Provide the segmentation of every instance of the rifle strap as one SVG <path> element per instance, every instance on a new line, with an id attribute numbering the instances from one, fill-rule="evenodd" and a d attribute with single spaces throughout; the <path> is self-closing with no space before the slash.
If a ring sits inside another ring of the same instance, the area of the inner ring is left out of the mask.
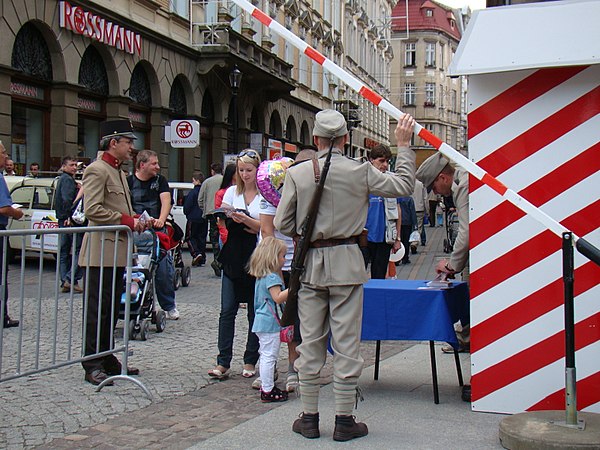
<path id="1" fill-rule="evenodd" d="M 318 162 L 318 160 L 315 156 L 313 159 L 312 157 L 313 168 L 315 184 L 317 184 L 319 183 L 321 174 L 320 175 L 320 170 Z"/>

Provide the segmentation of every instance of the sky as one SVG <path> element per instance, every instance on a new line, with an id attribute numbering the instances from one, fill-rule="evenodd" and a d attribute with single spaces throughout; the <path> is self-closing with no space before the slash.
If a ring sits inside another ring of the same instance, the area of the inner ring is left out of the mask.
<path id="1" fill-rule="evenodd" d="M 472 11 L 485 8 L 486 0 L 435 0 L 438 2 L 452 7 L 453 8 L 459 8 L 463 6 L 469 6 Z"/>

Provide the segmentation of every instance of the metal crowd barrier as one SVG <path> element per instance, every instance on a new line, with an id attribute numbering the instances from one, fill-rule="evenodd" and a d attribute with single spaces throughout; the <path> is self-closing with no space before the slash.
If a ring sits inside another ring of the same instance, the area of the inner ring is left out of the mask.
<path id="1" fill-rule="evenodd" d="M 0 238 L 3 242 L 2 265 L 0 276 L 0 325 L 5 323 L 5 292 L 3 280 L 8 279 L 8 310 L 12 319 L 21 321 L 18 327 L 0 329 L 0 383 L 78 363 L 105 355 L 121 353 L 122 370 L 120 375 L 110 376 L 95 389 L 99 392 L 105 385 L 115 380 L 128 380 L 139 386 L 151 400 L 152 394 L 140 380 L 127 375 L 130 320 L 123 320 L 123 332 L 122 341 L 115 342 L 115 337 L 112 331 L 109 350 L 100 351 L 100 326 L 96 331 L 96 352 L 85 356 L 86 316 L 89 301 L 89 253 L 86 267 L 81 267 L 84 272 L 83 301 L 79 300 L 82 294 L 75 292 L 72 284 L 69 293 L 61 293 L 60 264 L 59 250 L 62 236 L 73 235 L 71 250 L 71 273 L 75 274 L 75 258 L 76 233 L 99 233 L 101 237 L 100 286 L 98 300 L 100 304 L 104 273 L 111 277 L 109 270 L 117 266 L 118 238 L 113 254 L 107 254 L 104 248 L 108 234 L 116 233 L 117 238 L 123 233 L 127 237 L 127 265 L 125 271 L 125 289 L 124 318 L 130 317 L 130 301 L 131 269 L 133 253 L 133 234 L 127 226 L 95 226 L 85 227 L 15 230 L 0 230 Z M 16 237 L 21 241 L 20 271 L 8 266 L 9 237 Z M 111 330 L 115 330 L 115 308 L 119 308 L 122 299 L 116 299 L 113 288 L 111 307 Z M 26 250 L 26 243 L 34 239 L 40 250 Z M 37 275 L 31 275 L 32 257 L 37 259 Z M 51 261 L 52 250 L 56 250 L 56 261 Z M 113 275 L 112 286 L 124 280 L 115 280 Z"/>

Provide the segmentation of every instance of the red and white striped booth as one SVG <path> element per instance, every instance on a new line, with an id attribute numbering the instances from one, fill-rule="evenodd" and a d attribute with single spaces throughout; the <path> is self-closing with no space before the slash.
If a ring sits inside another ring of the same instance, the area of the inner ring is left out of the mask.
<path id="1" fill-rule="evenodd" d="M 469 159 L 577 235 L 600 247 L 600 28 L 600 2 L 593 0 L 540 3 L 487 9 L 475 12 L 450 68 L 450 75 L 468 75 L 468 115 Z M 508 202 L 487 186 L 470 177 L 470 217 L 472 409 L 478 411 L 516 413 L 525 411 L 565 409 L 565 349 L 561 238 Z M 600 268 L 575 250 L 575 334 L 577 389 L 577 410 L 600 413 Z"/>

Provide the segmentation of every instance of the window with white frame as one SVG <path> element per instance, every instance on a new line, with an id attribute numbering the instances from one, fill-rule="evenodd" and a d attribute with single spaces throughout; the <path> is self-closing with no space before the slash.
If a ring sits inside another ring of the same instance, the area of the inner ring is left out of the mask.
<path id="1" fill-rule="evenodd" d="M 170 0 L 171 11 L 182 17 L 187 18 L 189 18 L 189 0 Z"/>
<path id="2" fill-rule="evenodd" d="M 428 130 L 428 131 L 435 135 L 436 133 L 436 129 L 435 124 L 429 123 L 428 123 L 423 126 Z M 432 145 L 430 144 L 425 141 L 425 145 L 430 146 Z"/>
<path id="3" fill-rule="evenodd" d="M 405 83 L 404 90 L 404 104 L 407 105 L 415 105 L 416 99 L 415 100 L 416 94 L 416 90 L 415 83 Z"/>
<path id="4" fill-rule="evenodd" d="M 450 106 L 452 111 L 455 112 L 457 111 L 457 91 L 453 89 L 451 93 L 451 104 Z"/>
<path id="5" fill-rule="evenodd" d="M 425 106 L 435 106 L 435 83 L 426 83 L 425 90 Z"/>
<path id="6" fill-rule="evenodd" d="M 443 70 L 445 69 L 445 45 L 441 44 L 440 45 L 440 69 Z"/>
<path id="7" fill-rule="evenodd" d="M 312 68 L 311 79 L 311 89 L 318 92 L 319 90 L 319 72 L 320 64 L 315 63 L 317 62 L 312 61 L 311 64 Z"/>
<path id="8" fill-rule="evenodd" d="M 304 85 L 307 85 L 307 66 L 308 58 L 304 53 L 300 53 L 299 56 L 299 82 Z"/>
<path id="9" fill-rule="evenodd" d="M 426 42 L 425 53 L 425 61 L 426 66 L 430 67 L 434 67 L 435 65 L 435 56 L 436 44 L 431 42 Z"/>
<path id="10" fill-rule="evenodd" d="M 405 44 L 405 66 L 415 66 L 416 64 L 416 43 L 414 42 L 408 42 L 406 43 Z"/>
<path id="11" fill-rule="evenodd" d="M 444 100 L 444 86 L 441 84 L 440 83 L 439 90 L 439 106 L 443 108 L 445 103 Z"/>

